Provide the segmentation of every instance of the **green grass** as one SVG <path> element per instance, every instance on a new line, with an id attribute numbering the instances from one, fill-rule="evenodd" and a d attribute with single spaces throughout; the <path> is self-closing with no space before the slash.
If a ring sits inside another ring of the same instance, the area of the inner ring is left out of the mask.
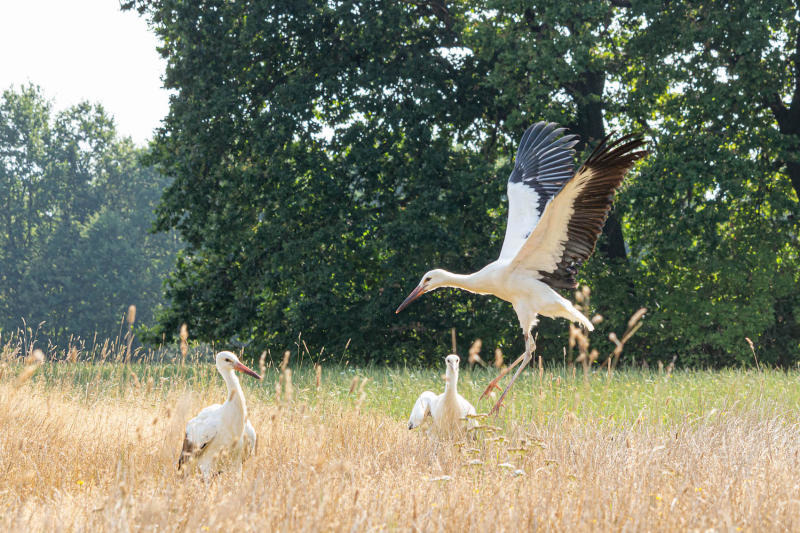
<path id="1" fill-rule="evenodd" d="M 545 368 L 541 377 L 537 368 L 526 371 L 512 390 L 499 420 L 522 420 L 542 425 L 570 416 L 608 426 L 623 428 L 635 423 L 666 430 L 677 423 L 699 421 L 706 417 L 752 412 L 793 422 L 800 418 L 800 373 L 775 370 L 757 370 L 676 371 L 672 373 L 642 370 L 618 370 L 609 378 L 606 372 L 599 370 L 584 377 L 580 366 L 575 373 L 563 367 Z M 323 366 L 320 391 L 316 390 L 314 368 L 301 362 L 293 371 L 294 401 L 315 405 L 326 399 L 360 404 L 361 409 L 382 412 L 400 421 L 406 418 L 417 396 L 424 390 L 444 391 L 443 370 L 378 367 Z M 145 388 L 164 395 L 177 389 L 204 392 L 218 390 L 221 399 L 224 384 L 211 363 L 195 363 L 184 366 L 162 363 L 138 363 L 125 366 L 118 363 L 55 363 L 44 364 L 33 377 L 34 381 L 43 381 L 47 387 L 70 389 L 72 395 L 91 399 L 100 396 L 123 395 L 132 388 Z M 461 369 L 458 391 L 475 405 L 479 412 L 487 412 L 494 400 L 477 401 L 485 387 L 496 374 L 495 369 Z M 258 382 L 245 376 L 241 378 L 249 402 L 274 402 L 279 370 L 270 364 L 266 369 L 263 381 Z M 13 365 L 7 369 L 7 375 L 16 375 L 19 370 Z M 354 378 L 359 379 L 352 393 Z"/>

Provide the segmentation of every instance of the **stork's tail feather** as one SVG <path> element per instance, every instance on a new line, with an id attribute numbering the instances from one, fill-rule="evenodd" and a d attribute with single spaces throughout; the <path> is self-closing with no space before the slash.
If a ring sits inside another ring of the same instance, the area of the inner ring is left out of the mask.
<path id="1" fill-rule="evenodd" d="M 194 447 L 188 438 L 185 438 L 183 444 L 181 452 L 178 460 L 177 465 L 178 470 L 181 470 L 182 466 L 194 455 Z"/>
<path id="2" fill-rule="evenodd" d="M 590 332 L 594 330 L 594 326 L 590 320 L 582 313 L 575 308 L 571 303 L 569 306 L 565 306 L 564 310 L 564 314 L 560 316 L 571 321 L 577 322 L 583 325 Z"/>

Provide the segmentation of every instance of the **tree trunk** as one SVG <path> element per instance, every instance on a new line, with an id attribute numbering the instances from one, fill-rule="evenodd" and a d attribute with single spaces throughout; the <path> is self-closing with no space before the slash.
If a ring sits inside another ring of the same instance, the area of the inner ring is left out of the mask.
<path id="1" fill-rule="evenodd" d="M 787 170 L 790 179 L 797 196 L 800 200 L 800 163 L 796 162 L 786 162 Z"/>
<path id="2" fill-rule="evenodd" d="M 781 134 L 794 137 L 792 149 L 782 157 L 787 168 L 787 172 L 797 196 L 800 200 L 800 162 L 797 155 L 800 150 L 800 31 L 798 31 L 795 43 L 795 52 L 792 59 L 793 64 L 791 70 L 794 74 L 793 79 L 793 89 L 792 100 L 787 108 L 777 92 L 767 98 L 767 104 L 776 120 Z"/>
<path id="3" fill-rule="evenodd" d="M 605 72 L 584 72 L 579 82 L 571 85 L 567 89 L 577 104 L 577 122 L 570 129 L 579 135 L 581 140 L 576 147 L 579 152 L 589 147 L 593 149 L 606 134 L 603 119 L 603 101 L 602 97 L 605 83 Z M 603 228 L 604 239 L 599 246 L 600 251 L 609 258 L 619 258 L 627 260 L 626 248 L 621 224 L 613 208 Z"/>

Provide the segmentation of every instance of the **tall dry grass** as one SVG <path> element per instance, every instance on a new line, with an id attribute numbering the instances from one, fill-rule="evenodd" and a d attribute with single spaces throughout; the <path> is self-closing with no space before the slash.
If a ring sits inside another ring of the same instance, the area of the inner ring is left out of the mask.
<path id="1" fill-rule="evenodd" d="M 194 382 L 182 376 L 122 380 L 130 370 L 84 382 L 58 378 L 17 380 L 22 366 L 8 366 L 0 384 L 0 531 L 195 531 L 244 530 L 267 531 L 342 531 L 397 530 L 446 531 L 588 530 L 642 531 L 713 530 L 800 530 L 800 426 L 763 391 L 769 380 L 742 373 L 742 386 L 749 392 L 748 401 L 736 401 L 735 379 L 714 385 L 727 398 L 714 409 L 665 415 L 675 404 L 690 405 L 677 395 L 688 387 L 668 389 L 676 376 L 615 373 L 614 379 L 627 380 L 646 394 L 661 394 L 633 417 L 596 416 L 613 411 L 613 406 L 596 405 L 585 412 L 562 403 L 541 413 L 510 408 L 502 420 L 483 419 L 483 426 L 498 424 L 498 429 L 478 429 L 475 440 L 441 441 L 406 429 L 404 417 L 375 406 L 377 399 L 409 394 L 399 387 L 417 387 L 413 381 L 362 378 L 357 382 L 343 369 L 310 368 L 297 374 L 293 400 L 286 368 L 269 370 L 267 383 L 246 382 L 250 416 L 260 436 L 257 454 L 245 466 L 241 477 L 228 470 L 205 486 L 196 475 L 181 478 L 175 467 L 185 422 L 202 407 L 225 398 L 221 379 Z M 534 372 L 518 385 L 512 407 L 522 402 L 547 405 L 567 376 Z M 604 371 L 593 376 L 588 386 L 580 376 L 569 390 L 577 402 L 596 402 L 588 387 L 610 387 Z M 472 374 L 465 374 L 463 390 L 475 395 L 482 384 L 471 384 Z M 649 380 L 661 380 L 662 393 L 654 393 Z M 283 393 L 280 402 L 272 396 L 278 383 Z M 790 387 L 797 377 L 780 382 Z"/>

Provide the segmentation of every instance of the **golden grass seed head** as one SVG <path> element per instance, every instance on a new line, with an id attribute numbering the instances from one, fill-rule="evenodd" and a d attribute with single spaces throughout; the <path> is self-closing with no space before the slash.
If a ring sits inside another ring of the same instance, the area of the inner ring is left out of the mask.
<path id="1" fill-rule="evenodd" d="M 503 365 L 503 360 L 504 360 L 502 351 L 498 346 L 495 350 L 494 355 L 494 362 L 493 364 L 495 368 L 501 368 Z"/>
<path id="2" fill-rule="evenodd" d="M 283 371 L 284 379 L 284 385 L 285 399 L 287 402 L 291 402 L 293 397 L 292 372 L 291 368 L 287 368 Z"/>
<path id="3" fill-rule="evenodd" d="M 633 314 L 628 321 L 627 325 L 629 329 L 633 327 L 638 322 L 643 318 L 647 311 L 648 308 L 642 307 Z"/>
<path id="4" fill-rule="evenodd" d="M 130 305 L 127 311 L 126 320 L 129 326 L 133 326 L 134 323 L 136 318 L 136 306 L 134 305 Z"/>

